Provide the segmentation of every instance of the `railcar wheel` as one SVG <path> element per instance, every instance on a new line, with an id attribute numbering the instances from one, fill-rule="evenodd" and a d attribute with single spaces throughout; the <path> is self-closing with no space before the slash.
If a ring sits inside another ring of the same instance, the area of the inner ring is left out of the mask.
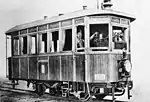
<path id="1" fill-rule="evenodd" d="M 102 94 L 104 95 L 95 95 L 96 99 L 101 100 L 107 95 Z"/>
<path id="2" fill-rule="evenodd" d="M 36 87 L 36 93 L 41 96 L 42 95 L 45 93 L 46 87 L 44 84 L 37 84 Z"/>

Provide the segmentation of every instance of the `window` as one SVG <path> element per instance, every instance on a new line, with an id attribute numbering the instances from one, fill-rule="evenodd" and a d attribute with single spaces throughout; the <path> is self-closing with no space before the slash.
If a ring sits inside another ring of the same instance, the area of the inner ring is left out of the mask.
<path id="1" fill-rule="evenodd" d="M 27 29 L 24 29 L 20 31 L 20 34 L 26 34 L 27 33 Z"/>
<path id="2" fill-rule="evenodd" d="M 13 55 L 19 55 L 19 37 L 14 37 L 13 40 Z"/>
<path id="3" fill-rule="evenodd" d="M 39 41 L 40 45 L 39 44 L 40 53 L 44 53 L 47 52 L 47 33 L 43 33 L 39 35 L 39 39 L 40 37 Z"/>
<path id="4" fill-rule="evenodd" d="M 49 51 L 54 52 L 58 52 L 58 48 L 59 42 L 58 43 L 59 39 L 58 41 L 59 37 L 58 34 L 59 36 L 59 31 L 55 31 L 53 32 L 52 33 L 52 43 L 51 50 Z"/>
<path id="5" fill-rule="evenodd" d="M 126 49 L 127 47 L 126 42 L 125 33 L 127 29 L 122 27 L 113 26 L 113 40 L 112 38 L 113 42 L 113 45 L 114 49 Z"/>
<path id="6" fill-rule="evenodd" d="M 47 25 L 45 24 L 46 25 L 41 25 L 38 27 L 38 31 L 48 30 L 47 29 Z"/>
<path id="7" fill-rule="evenodd" d="M 108 49 L 109 39 L 108 24 L 90 24 L 90 47 L 93 48 L 99 47 L 99 49 L 106 49 L 104 48 Z"/>
<path id="8" fill-rule="evenodd" d="M 27 36 L 23 36 L 25 37 L 21 37 L 21 54 L 27 54 Z"/>
<path id="9" fill-rule="evenodd" d="M 30 42 L 29 46 L 29 50 L 30 54 L 36 54 L 37 53 L 37 49 L 36 51 L 37 48 L 36 46 L 37 44 L 37 39 L 36 35 L 29 35 Z"/>
<path id="10" fill-rule="evenodd" d="M 76 39 L 77 48 L 83 48 L 85 46 L 84 33 L 84 26 L 77 26 L 77 41 Z"/>
<path id="11" fill-rule="evenodd" d="M 66 29 L 64 30 L 63 39 L 63 51 L 68 51 L 72 50 L 72 29 Z"/>
<path id="12" fill-rule="evenodd" d="M 33 27 L 28 29 L 28 33 L 38 32 L 37 31 L 37 27 Z"/>

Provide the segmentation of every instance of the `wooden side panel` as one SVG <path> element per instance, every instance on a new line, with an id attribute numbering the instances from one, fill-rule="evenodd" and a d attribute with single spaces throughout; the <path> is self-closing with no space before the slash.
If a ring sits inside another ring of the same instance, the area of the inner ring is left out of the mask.
<path id="1" fill-rule="evenodd" d="M 20 67 L 21 79 L 28 79 L 28 62 L 27 57 L 22 57 L 24 58 L 20 58 Z"/>
<path id="2" fill-rule="evenodd" d="M 122 56 L 122 54 L 110 54 L 110 65 L 109 63 L 110 66 L 108 72 L 108 81 L 111 82 L 116 82 L 118 79 L 118 60 L 121 60 Z"/>
<path id="3" fill-rule="evenodd" d="M 42 57 L 38 57 L 38 61 L 48 61 L 48 57 L 46 56 L 40 56 Z"/>
<path id="4" fill-rule="evenodd" d="M 32 79 L 37 79 L 37 57 L 30 57 L 29 60 L 29 78 Z"/>
<path id="5" fill-rule="evenodd" d="M 13 74 L 13 78 L 19 78 L 19 58 L 13 58 L 13 69 L 12 70 Z"/>
<path id="6" fill-rule="evenodd" d="M 39 76 L 38 76 L 40 80 L 48 80 L 48 57 L 46 56 L 40 56 L 42 57 L 38 57 L 38 68 Z"/>
<path id="7" fill-rule="evenodd" d="M 107 80 L 107 72 L 109 65 L 109 55 L 107 54 L 92 54 L 94 55 L 90 55 L 90 67 L 89 65 L 90 69 L 90 75 L 89 76 L 91 81 L 94 82 L 106 82 Z"/>
<path id="8" fill-rule="evenodd" d="M 39 62 L 38 65 L 39 75 L 39 79 L 42 80 L 48 80 L 48 62 Z"/>
<path id="9" fill-rule="evenodd" d="M 77 55 L 76 58 L 76 81 L 80 82 L 85 81 L 85 55 Z"/>
<path id="10" fill-rule="evenodd" d="M 49 59 L 49 79 L 52 80 L 60 80 L 60 57 L 58 56 L 50 56 Z"/>
<path id="11" fill-rule="evenodd" d="M 10 56 L 8 59 L 8 75 L 9 79 L 11 79 L 13 74 L 12 69 L 13 68 L 12 65 L 12 58 Z"/>
<path id="12" fill-rule="evenodd" d="M 73 57 L 70 55 L 65 55 L 61 57 L 61 64 L 62 70 L 61 68 L 62 74 L 62 80 L 71 81 L 73 81 Z"/>

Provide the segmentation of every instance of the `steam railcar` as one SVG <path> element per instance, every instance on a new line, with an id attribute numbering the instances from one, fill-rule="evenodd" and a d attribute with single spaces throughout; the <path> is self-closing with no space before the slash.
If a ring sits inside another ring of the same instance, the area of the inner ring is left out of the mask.
<path id="1" fill-rule="evenodd" d="M 112 95 L 114 101 L 114 96 L 124 95 L 125 89 L 126 87 L 128 90 L 128 98 L 131 98 L 130 91 L 133 85 L 131 79 L 131 60 L 130 37 L 130 26 L 131 22 L 135 20 L 135 18 L 127 14 L 116 11 L 109 9 L 104 5 L 104 9 L 88 9 L 84 7 L 85 9 L 74 12 L 66 14 L 61 14 L 57 16 L 43 19 L 21 25 L 16 26 L 7 31 L 6 32 L 6 36 L 11 38 L 11 56 L 7 58 L 8 66 L 8 78 L 14 82 L 20 80 L 27 81 L 27 86 L 31 83 L 35 86 L 36 92 L 39 94 L 43 94 L 47 92 L 51 95 L 66 97 L 74 96 L 78 98 L 83 101 L 93 98 L 101 99 L 108 95 Z"/>

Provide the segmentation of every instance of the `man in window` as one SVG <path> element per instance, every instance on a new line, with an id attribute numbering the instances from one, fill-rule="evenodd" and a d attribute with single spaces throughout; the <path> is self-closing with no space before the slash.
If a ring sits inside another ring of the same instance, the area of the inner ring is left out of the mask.
<path id="1" fill-rule="evenodd" d="M 104 34 L 103 33 L 95 32 L 95 34 L 94 32 L 90 38 L 90 43 L 91 47 L 103 47 L 106 46 L 104 47 L 108 46 L 108 37 L 105 37 L 104 39 Z"/>
<path id="2" fill-rule="evenodd" d="M 77 48 L 81 48 L 84 47 L 84 40 L 82 38 L 82 31 L 80 30 L 77 34 Z"/>

